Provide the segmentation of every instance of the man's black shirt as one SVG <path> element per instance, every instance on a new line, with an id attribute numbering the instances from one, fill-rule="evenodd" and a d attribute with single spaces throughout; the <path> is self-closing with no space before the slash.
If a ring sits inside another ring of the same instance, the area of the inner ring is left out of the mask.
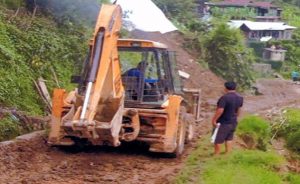
<path id="1" fill-rule="evenodd" d="M 223 124 L 236 124 L 237 122 L 237 113 L 239 108 L 242 107 L 243 103 L 243 97 L 238 94 L 235 92 L 230 92 L 224 95 L 219 99 L 217 104 L 218 108 L 224 108 L 224 111 L 220 117 L 217 122 Z"/>

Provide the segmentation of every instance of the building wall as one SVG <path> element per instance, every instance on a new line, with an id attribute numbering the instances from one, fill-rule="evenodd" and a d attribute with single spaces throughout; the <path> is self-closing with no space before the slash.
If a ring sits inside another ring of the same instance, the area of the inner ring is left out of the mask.
<path id="1" fill-rule="evenodd" d="M 268 16 L 268 17 L 272 16 L 277 17 L 275 16 L 279 17 L 275 19 L 280 19 L 281 15 L 281 10 L 280 10 L 277 8 L 270 7 L 268 8 L 255 7 L 247 6 L 237 6 L 233 5 L 229 6 L 223 5 L 211 5 L 210 3 L 209 7 L 215 10 L 219 11 L 228 12 L 226 11 L 232 12 L 232 10 L 236 10 L 237 14 L 239 12 L 247 13 L 245 12 L 252 12 L 253 19 L 256 16 Z M 195 2 L 199 5 L 201 1 L 203 1 L 207 2 L 207 0 L 198 0 Z M 241 16 L 246 16 L 247 18 L 247 15 L 238 15 Z"/>
<path id="2" fill-rule="evenodd" d="M 263 37 L 270 36 L 272 36 L 272 39 L 277 40 L 287 40 L 292 39 L 292 36 L 293 30 L 276 31 L 277 30 L 268 30 L 252 31 L 246 30 L 241 27 L 241 29 L 249 40 L 259 40 Z"/>
<path id="3" fill-rule="evenodd" d="M 274 51 L 268 50 L 265 49 L 263 53 L 263 59 L 267 60 L 276 61 L 284 61 L 285 59 L 285 52 L 281 51 L 273 50 Z"/>
<path id="4" fill-rule="evenodd" d="M 273 51 L 272 53 L 271 51 L 270 60 L 275 61 L 284 61 L 285 59 L 285 54 L 286 53 L 282 52 Z"/>

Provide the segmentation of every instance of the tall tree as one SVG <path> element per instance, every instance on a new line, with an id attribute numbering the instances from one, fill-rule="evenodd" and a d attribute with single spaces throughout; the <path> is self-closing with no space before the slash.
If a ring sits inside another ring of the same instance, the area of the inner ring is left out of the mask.
<path id="1" fill-rule="evenodd" d="M 253 80 L 253 75 L 251 71 L 251 65 L 254 60 L 252 50 L 248 49 L 243 42 L 243 38 L 239 30 L 231 29 L 225 23 L 217 26 L 210 34 L 207 38 L 205 43 L 206 49 L 206 59 L 208 63 L 209 67 L 213 72 L 227 80 L 231 80 L 237 82 L 241 88 L 246 88 L 250 87 Z"/>

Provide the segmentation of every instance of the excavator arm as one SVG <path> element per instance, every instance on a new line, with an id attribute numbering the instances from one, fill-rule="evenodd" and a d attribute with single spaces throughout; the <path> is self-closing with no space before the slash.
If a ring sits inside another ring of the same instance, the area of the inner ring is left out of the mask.
<path id="1" fill-rule="evenodd" d="M 121 81 L 121 75 L 120 66 L 118 58 L 117 43 L 121 27 L 121 8 L 116 5 L 102 5 L 102 6 L 95 29 L 94 38 L 91 45 L 92 55 L 88 71 L 90 71 L 87 80 L 85 81 L 87 85 L 84 101 L 80 117 L 81 120 L 93 121 L 95 116 L 97 113 L 97 106 L 101 103 L 109 100 L 122 98 L 123 94 L 123 89 Z"/>
<path id="2" fill-rule="evenodd" d="M 63 132 L 74 132 L 69 135 L 70 139 L 66 139 L 66 144 L 73 143 L 73 137 L 92 137 L 96 144 L 109 144 L 115 146 L 119 146 L 119 133 L 121 128 L 124 103 L 124 90 L 121 79 L 121 75 L 120 64 L 118 58 L 117 42 L 119 37 L 121 27 L 122 13 L 120 6 L 116 5 L 102 5 L 96 24 L 93 38 L 90 43 L 90 56 L 84 70 L 88 73 L 81 78 L 83 91 L 79 94 L 77 90 L 69 93 L 68 97 L 64 94 L 64 90 L 58 89 L 54 90 L 51 129 L 49 137 L 49 142 L 54 144 L 62 139 Z M 97 138 L 101 137 L 101 141 Z"/>

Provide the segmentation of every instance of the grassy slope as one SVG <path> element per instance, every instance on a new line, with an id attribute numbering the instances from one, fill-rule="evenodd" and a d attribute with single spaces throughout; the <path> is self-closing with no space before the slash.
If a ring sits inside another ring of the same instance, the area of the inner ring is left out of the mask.
<path id="1" fill-rule="evenodd" d="M 17 16 L 13 18 L 14 11 L 9 11 L 0 4 L 0 73 L 1 77 L 0 82 L 0 102 L 1 106 L 13 107 L 27 112 L 31 114 L 43 114 L 44 110 L 44 106 L 35 88 L 33 81 L 40 76 L 47 80 L 46 83 L 50 90 L 56 86 L 51 68 L 53 68 L 58 77 L 60 87 L 70 88 L 69 79 L 74 69 L 75 62 L 81 62 L 84 58 L 83 53 L 85 53 L 86 40 L 84 34 L 80 33 L 80 29 L 70 26 L 58 27 L 51 17 L 46 17 L 39 15 L 32 19 L 30 15 L 24 10 Z"/>
<path id="2" fill-rule="evenodd" d="M 202 184 L 200 183 L 211 184 L 241 184 L 239 183 L 248 184 L 278 184 L 282 183 L 299 184 L 300 178 L 298 175 L 290 173 L 284 173 L 280 172 L 280 168 L 284 162 L 284 158 L 283 158 L 272 151 L 265 152 L 256 150 L 245 150 L 239 149 L 228 155 L 221 155 L 214 158 L 211 153 L 212 146 L 209 142 L 209 136 L 206 136 L 203 140 L 199 140 L 199 145 L 188 158 L 185 166 L 175 180 L 177 184 L 193 183 Z"/>
<path id="3" fill-rule="evenodd" d="M 238 149 L 228 155 L 222 155 L 215 157 L 212 156 L 213 145 L 209 144 L 209 136 L 207 136 L 198 142 L 198 146 L 187 159 L 185 166 L 175 180 L 174 183 L 179 184 L 191 183 L 199 184 L 203 183 L 208 184 L 241 184 L 239 183 L 248 184 L 278 184 L 282 183 L 297 184 L 300 182 L 300 176 L 292 173 L 288 173 L 280 172 L 280 167 L 285 163 L 284 158 L 271 151 L 264 152 L 257 150 L 248 150 Z"/>
<path id="4" fill-rule="evenodd" d="M 45 113 L 45 105 L 41 99 L 35 87 L 34 83 L 39 77 L 43 77 L 48 88 L 51 94 L 52 89 L 59 86 L 68 89 L 74 88 L 70 82 L 70 77 L 76 69 L 76 63 L 80 65 L 85 56 L 87 41 L 85 30 L 71 24 L 58 26 L 51 18 L 38 13 L 34 17 L 23 8 L 15 17 L 15 10 L 10 10 L 0 2 L 0 95 L 0 108 L 7 107 L 19 110 L 24 111 L 28 114 L 37 115 L 41 115 Z M 32 127 L 21 121 L 12 114 L 5 114 L 0 116 L 0 141 L 11 139 L 19 135 L 32 131 Z M 59 83 L 57 86 L 53 72 L 57 76 Z"/>

